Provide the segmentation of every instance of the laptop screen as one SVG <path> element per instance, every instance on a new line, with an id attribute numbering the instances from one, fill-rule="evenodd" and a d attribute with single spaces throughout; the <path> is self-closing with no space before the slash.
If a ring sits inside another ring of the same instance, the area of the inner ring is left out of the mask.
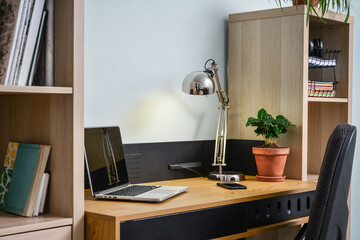
<path id="1" fill-rule="evenodd" d="M 105 190 L 114 187 L 125 184 L 129 182 L 126 167 L 120 131 L 119 127 L 104 127 L 100 128 L 85 128 L 85 150 L 89 179 L 93 193 Z"/>

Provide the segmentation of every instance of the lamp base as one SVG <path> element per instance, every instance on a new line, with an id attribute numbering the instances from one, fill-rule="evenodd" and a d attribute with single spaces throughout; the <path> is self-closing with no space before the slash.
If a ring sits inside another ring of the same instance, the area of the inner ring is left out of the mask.
<path id="1" fill-rule="evenodd" d="M 230 171 L 223 171 L 221 175 L 219 172 L 210 172 L 208 178 L 208 179 L 213 180 L 227 182 L 234 182 L 241 181 L 245 180 L 245 176 L 244 174 L 240 172 Z"/>

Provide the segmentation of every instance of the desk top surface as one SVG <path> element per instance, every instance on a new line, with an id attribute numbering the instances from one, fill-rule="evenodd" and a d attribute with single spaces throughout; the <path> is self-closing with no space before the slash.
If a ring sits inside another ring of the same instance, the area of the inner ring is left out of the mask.
<path id="1" fill-rule="evenodd" d="M 174 180 L 151 183 L 152 184 L 183 186 L 189 186 L 189 190 L 185 192 L 160 203 L 128 202 L 124 201 L 94 200 L 88 193 L 85 202 L 85 214 L 88 216 L 98 217 L 109 220 L 124 221 L 157 216 L 220 206 L 250 201 L 279 196 L 304 192 L 315 190 L 316 186 L 316 182 L 311 182 L 296 180 L 286 180 L 283 182 L 258 182 L 255 177 L 247 176 L 247 180 L 240 183 L 247 186 L 247 190 L 230 190 L 216 186 L 217 182 L 206 178 L 194 178 Z"/>

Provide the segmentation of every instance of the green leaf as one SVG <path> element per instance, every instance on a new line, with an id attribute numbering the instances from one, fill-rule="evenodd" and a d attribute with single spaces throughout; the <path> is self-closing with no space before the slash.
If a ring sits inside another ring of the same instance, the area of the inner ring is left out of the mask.
<path id="1" fill-rule="evenodd" d="M 261 120 L 265 120 L 265 118 L 267 115 L 267 113 L 265 109 L 263 108 L 259 110 L 258 113 L 258 119 Z"/>
<path id="2" fill-rule="evenodd" d="M 277 135 L 281 134 L 284 128 L 282 127 L 284 126 L 279 126 L 275 128 L 274 129 L 274 130 Z"/>
<path id="3" fill-rule="evenodd" d="M 281 115 L 277 115 L 279 116 L 276 116 L 276 120 L 279 121 L 285 120 L 287 119 L 283 116 Z"/>
<path id="4" fill-rule="evenodd" d="M 247 126 L 253 126 L 254 123 L 256 119 L 253 117 L 249 117 L 247 122 L 246 125 Z"/>
<path id="5" fill-rule="evenodd" d="M 253 117 L 249 117 L 248 120 L 248 122 L 254 122 L 252 121 L 257 120 Z"/>
<path id="6" fill-rule="evenodd" d="M 257 135 L 257 136 L 261 135 L 263 131 L 262 131 L 258 128 L 255 130 L 254 131 Z"/>

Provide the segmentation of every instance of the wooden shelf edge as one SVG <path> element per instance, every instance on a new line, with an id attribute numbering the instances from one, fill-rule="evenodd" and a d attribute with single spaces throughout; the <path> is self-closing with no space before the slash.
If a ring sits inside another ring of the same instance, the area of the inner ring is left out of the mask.
<path id="1" fill-rule="evenodd" d="M 10 235 L 40 230 L 70 225 L 74 222 L 72 218 L 61 217 L 48 214 L 45 214 L 38 217 L 29 218 L 1 212 L 0 215 L 0 237 Z"/>
<path id="2" fill-rule="evenodd" d="M 307 177 L 307 181 L 318 182 L 319 175 L 317 174 L 309 174 L 308 172 Z"/>
<path id="3" fill-rule="evenodd" d="M 248 12 L 229 14 L 229 22 L 247 21 L 252 20 L 256 20 L 268 18 L 283 17 L 287 16 L 302 15 L 307 16 L 307 5 L 300 5 L 298 6 L 290 6 L 286 7 L 261 10 Z M 336 12 L 332 11 L 327 11 L 322 18 L 327 24 L 342 24 L 346 18 L 346 14 Z M 310 11 L 310 22 L 313 24 L 318 24 L 325 25 L 317 16 L 315 12 Z M 354 16 L 349 16 L 347 23 L 352 25 L 354 22 Z M 321 10 L 316 8 L 320 16 L 322 15 Z"/>
<path id="4" fill-rule="evenodd" d="M 255 228 L 248 229 L 247 232 L 232 235 L 224 237 L 218 238 L 215 239 L 217 240 L 229 240 L 243 238 L 259 234 L 264 233 L 275 230 L 278 230 L 283 228 L 295 226 L 303 224 L 308 222 L 308 216 L 304 217 L 281 222 L 273 224 Z"/>
<path id="5" fill-rule="evenodd" d="M 308 102 L 321 102 L 338 103 L 348 103 L 348 98 L 329 98 L 313 97 L 309 97 L 307 98 Z"/>
<path id="6" fill-rule="evenodd" d="M 6 86 L 2 85 L 1 87 L 0 85 L 0 93 L 1 95 L 8 94 L 72 94 L 73 92 L 73 88 L 71 87 L 57 87 L 37 86 Z"/>

